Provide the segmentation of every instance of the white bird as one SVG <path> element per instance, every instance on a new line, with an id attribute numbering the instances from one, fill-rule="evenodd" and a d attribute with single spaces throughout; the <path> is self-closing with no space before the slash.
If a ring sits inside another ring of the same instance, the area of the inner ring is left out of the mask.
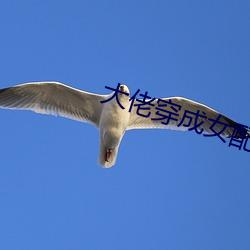
<path id="1" fill-rule="evenodd" d="M 176 97 L 156 99 L 150 102 L 153 105 L 143 106 L 138 109 L 143 100 L 134 99 L 132 107 L 130 106 L 133 100 L 130 95 L 129 88 L 125 85 L 118 85 L 120 90 L 109 95 L 100 95 L 87 92 L 76 89 L 57 82 L 33 82 L 2 89 L 0 89 L 0 107 L 9 109 L 30 110 L 44 114 L 58 115 L 79 121 L 90 123 L 97 127 L 100 131 L 100 147 L 98 160 L 98 164 L 106 168 L 112 167 L 116 162 L 119 146 L 124 135 L 127 130 L 138 129 L 148 129 L 155 128 L 179 130 L 187 130 L 201 123 L 203 124 L 195 130 L 200 133 L 214 134 L 216 132 L 221 132 L 220 135 L 224 137 L 229 137 L 233 136 L 238 138 L 241 134 L 234 134 L 234 128 L 237 128 L 238 124 L 232 120 L 203 104 L 187 99 L 180 97 Z M 167 124 L 166 118 L 172 112 L 172 117 Z M 244 137 L 250 134 L 248 130 L 244 129 Z M 125 108 L 123 109 L 119 106 L 117 100 Z M 198 112 L 197 121 L 194 115 Z M 216 118 L 218 122 L 214 125 Z M 116 98 L 111 98 L 116 94 Z M 153 115 L 152 120 L 149 115 Z M 164 109 L 159 109 L 164 106 Z"/>

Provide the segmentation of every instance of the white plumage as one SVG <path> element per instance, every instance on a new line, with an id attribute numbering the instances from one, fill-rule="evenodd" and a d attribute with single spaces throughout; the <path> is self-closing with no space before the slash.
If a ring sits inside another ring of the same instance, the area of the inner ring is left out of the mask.
<path id="1" fill-rule="evenodd" d="M 202 104 L 181 97 L 161 98 L 161 100 L 181 106 L 181 108 L 178 112 L 178 116 L 174 116 L 176 120 L 170 120 L 167 125 L 162 124 L 163 119 L 159 120 L 153 120 L 150 118 L 157 118 L 161 117 L 157 108 L 157 99 L 152 102 L 151 110 L 140 110 L 140 114 L 147 116 L 149 111 L 151 113 L 150 117 L 144 117 L 137 114 L 137 105 L 142 103 L 136 99 L 130 113 L 129 110 L 131 101 L 129 101 L 130 95 L 127 85 L 121 85 L 119 90 L 129 94 L 128 96 L 118 93 L 118 98 L 121 104 L 126 109 L 122 109 L 117 103 L 116 98 L 104 103 L 100 102 L 108 99 L 115 94 L 105 95 L 100 95 L 78 90 L 57 82 L 36 82 L 23 84 L 8 88 L 0 89 L 0 108 L 30 110 L 44 114 L 58 115 L 79 121 L 90 123 L 100 129 L 100 149 L 99 153 L 98 164 L 107 168 L 111 167 L 115 164 L 120 143 L 126 131 L 133 129 L 146 129 L 155 128 L 179 130 L 187 130 L 196 124 L 193 118 L 188 127 L 186 126 L 188 122 L 180 124 L 185 110 L 195 113 L 199 110 L 202 114 L 215 121 L 220 114 L 216 111 Z M 237 123 L 223 115 L 222 114 L 219 121 L 228 125 L 221 134 L 224 137 L 231 137 L 236 126 L 237 128 Z M 199 116 L 197 123 L 203 122 L 202 127 L 207 134 L 215 133 L 210 128 L 214 122 Z M 217 132 L 222 130 L 225 126 L 218 123 L 212 129 Z M 167 112 L 173 112 L 170 104 L 163 108 Z"/>

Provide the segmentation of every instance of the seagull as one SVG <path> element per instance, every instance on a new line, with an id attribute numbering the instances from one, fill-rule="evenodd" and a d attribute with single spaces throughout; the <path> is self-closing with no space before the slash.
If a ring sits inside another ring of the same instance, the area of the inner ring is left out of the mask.
<path id="1" fill-rule="evenodd" d="M 148 104 L 149 107 L 141 106 L 143 101 L 142 99 L 131 98 L 129 88 L 124 84 L 118 84 L 117 91 L 107 95 L 100 95 L 76 89 L 58 82 L 33 82 L 22 84 L 7 88 L 0 89 L 0 108 L 23 110 L 31 110 L 43 114 L 57 115 L 79 121 L 92 124 L 100 130 L 100 144 L 98 161 L 98 165 L 107 168 L 114 166 L 117 157 L 119 146 L 126 131 L 134 129 L 162 129 L 181 130 L 186 131 L 198 124 L 202 124 L 202 128 L 196 128 L 197 133 L 213 134 L 220 133 L 220 136 L 227 138 L 234 137 L 238 138 L 244 134 L 244 139 L 250 132 L 245 128 L 237 134 L 233 133 L 239 124 L 209 107 L 197 102 L 181 97 L 176 97 L 152 99 Z M 173 117 L 166 122 L 166 114 L 172 113 Z M 194 114 L 199 114 L 195 120 Z M 117 98 L 112 98 L 115 94 Z M 158 108 L 164 106 L 164 109 Z M 215 125 L 214 121 L 218 121 Z"/>

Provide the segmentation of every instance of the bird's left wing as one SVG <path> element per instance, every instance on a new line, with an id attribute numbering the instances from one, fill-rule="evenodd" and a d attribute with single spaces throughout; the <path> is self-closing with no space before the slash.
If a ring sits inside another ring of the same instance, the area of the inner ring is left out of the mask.
<path id="1" fill-rule="evenodd" d="M 214 132 L 218 132 L 223 131 L 219 134 L 224 137 L 231 137 L 235 128 L 239 125 L 234 121 L 214 110 L 209 107 L 202 104 L 185 98 L 179 97 L 174 97 L 170 98 L 165 98 L 157 99 L 151 102 L 154 106 L 145 105 L 141 108 L 150 107 L 150 110 L 143 109 L 139 109 L 138 112 L 143 115 L 146 116 L 151 112 L 149 117 L 144 117 L 137 114 L 138 105 L 142 105 L 142 101 L 135 100 L 131 112 L 130 121 L 127 130 L 135 129 L 145 129 L 156 128 L 176 130 L 188 130 L 196 125 L 201 124 L 196 130 L 200 132 L 203 127 L 203 133 L 213 134 Z M 171 118 L 167 124 L 167 122 L 169 115 Z M 246 133 L 250 135 L 249 131 L 245 130 Z M 219 116 L 218 122 L 215 121 Z M 214 130 L 213 132 L 211 128 Z"/>
<path id="2" fill-rule="evenodd" d="M 98 127 L 99 121 L 103 106 L 100 102 L 106 99 L 106 95 L 99 95 L 78 90 L 57 82 L 34 82 L 19 85 L 3 89 L 0 89 L 0 107 L 3 108 L 25 110 L 31 110 L 40 113 L 45 114 L 58 115 L 80 121 L 90 123 Z"/>

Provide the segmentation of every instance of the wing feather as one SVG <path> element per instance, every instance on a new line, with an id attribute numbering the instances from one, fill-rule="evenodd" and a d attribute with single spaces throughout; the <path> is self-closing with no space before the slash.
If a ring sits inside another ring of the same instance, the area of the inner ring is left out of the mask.
<path id="1" fill-rule="evenodd" d="M 57 115 L 72 119 L 83 122 L 88 122 L 98 127 L 103 105 L 99 102 L 105 100 L 107 95 L 99 95 L 75 89 L 57 82 L 34 82 L 18 85 L 10 88 L 0 89 L 0 107 L 2 108 L 24 110 L 31 110 L 39 113 L 46 114 Z"/>
<path id="2" fill-rule="evenodd" d="M 208 119 L 216 120 L 220 114 L 221 116 L 219 121 L 228 125 L 225 129 L 221 134 L 224 137 L 231 137 L 235 128 L 239 125 L 239 124 L 209 107 L 202 104 L 185 98 L 179 97 L 173 97 L 169 98 L 161 98 L 161 100 L 175 104 L 181 106 L 181 110 L 177 112 L 178 116 L 171 116 L 178 121 L 172 120 L 171 119 L 167 125 L 160 123 L 162 122 L 166 122 L 166 119 L 162 120 L 153 120 L 150 118 L 160 118 L 156 115 L 158 104 L 157 99 L 150 103 L 154 104 L 154 106 L 150 108 L 151 116 L 146 118 L 137 114 L 137 105 L 142 103 L 135 100 L 133 107 L 131 111 L 130 121 L 128 126 L 128 130 L 135 129 L 147 129 L 156 128 L 176 130 L 181 130 L 185 131 L 195 126 L 195 115 L 189 114 L 192 118 L 192 120 L 189 126 L 183 126 L 188 124 L 189 119 L 184 117 L 185 110 L 192 112 L 196 114 L 199 110 L 201 114 L 208 118 L 198 117 L 197 124 L 203 122 L 200 128 L 204 129 L 203 133 L 214 134 L 210 127 L 215 123 Z M 167 116 L 168 116 L 170 112 L 175 113 L 171 108 L 171 104 L 167 104 L 167 106 L 163 108 L 166 112 L 159 111 Z M 222 124 L 216 123 L 212 128 L 217 132 L 222 131 L 225 126 Z M 144 115 L 148 114 L 149 110 L 141 110 L 140 108 L 140 113 Z M 182 123 L 181 124 L 182 118 L 185 118 Z M 248 135 L 250 131 L 246 130 Z M 202 114 L 203 111 L 206 115 Z"/>

